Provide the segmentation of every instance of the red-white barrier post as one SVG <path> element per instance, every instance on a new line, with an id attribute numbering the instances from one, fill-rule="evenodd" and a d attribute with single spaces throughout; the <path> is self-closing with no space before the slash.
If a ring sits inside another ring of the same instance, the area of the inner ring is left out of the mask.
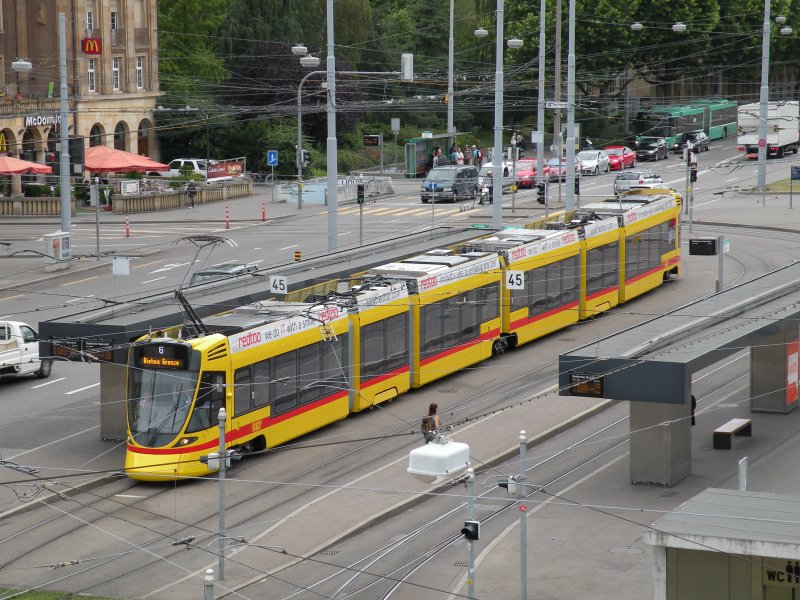
<path id="1" fill-rule="evenodd" d="M 125 219 L 125 236 L 126 238 L 130 237 L 129 217 L 126 214 Z"/>
<path id="2" fill-rule="evenodd" d="M 225 210 L 225 229 L 229 229 L 230 227 L 229 213 L 229 209 L 228 205 L 226 205 Z"/>
<path id="3" fill-rule="evenodd" d="M 265 202 L 262 202 L 262 210 L 261 219 L 263 223 L 266 219 L 266 213 Z"/>

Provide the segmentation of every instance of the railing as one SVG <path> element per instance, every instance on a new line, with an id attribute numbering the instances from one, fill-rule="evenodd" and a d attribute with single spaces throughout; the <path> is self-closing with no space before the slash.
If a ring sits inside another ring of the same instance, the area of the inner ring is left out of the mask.
<path id="1" fill-rule="evenodd" d="M 126 35 L 124 29 L 111 29 L 111 42 L 112 48 L 117 50 L 124 49 L 126 42 Z"/>
<path id="2" fill-rule="evenodd" d="M 136 195 L 114 195 L 112 201 L 112 209 L 115 214 L 129 214 L 170 210 L 189 205 L 186 191 L 182 190 L 156 192 Z M 228 182 L 203 186 L 198 186 L 195 198 L 195 205 L 225 201 L 229 199 L 244 197 L 252 194 L 252 181 L 247 181 L 232 183 Z"/>
<path id="3" fill-rule="evenodd" d="M 9 115 L 14 115 L 36 113 L 60 113 L 60 100 L 56 99 L 13 99 L 8 95 L 4 101 L 0 101 L 0 115 L 4 116 Z"/>
<path id="4" fill-rule="evenodd" d="M 29 198 L 20 196 L 12 198 L 0 198 L 0 216 L 56 216 L 60 215 L 60 197 Z M 72 208 L 72 214 L 75 215 L 75 203 L 73 199 L 71 204 Z"/>
<path id="5" fill-rule="evenodd" d="M 150 45 L 150 30 L 146 28 L 135 28 L 134 32 L 135 40 L 135 46 L 136 50 L 146 50 Z"/>

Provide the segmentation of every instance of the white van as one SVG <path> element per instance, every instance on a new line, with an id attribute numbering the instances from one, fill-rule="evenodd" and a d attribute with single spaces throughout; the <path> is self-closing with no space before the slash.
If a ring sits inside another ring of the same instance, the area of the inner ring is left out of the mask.
<path id="1" fill-rule="evenodd" d="M 198 159 L 180 158 L 172 161 L 168 164 L 169 168 L 168 176 L 175 177 L 181 175 L 181 169 L 189 169 L 196 174 L 201 175 L 205 178 L 207 174 L 206 159 Z"/>

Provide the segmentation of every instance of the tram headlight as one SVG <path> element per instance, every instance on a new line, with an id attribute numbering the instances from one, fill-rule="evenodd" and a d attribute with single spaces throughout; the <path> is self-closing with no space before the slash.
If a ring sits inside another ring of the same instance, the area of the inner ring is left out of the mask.
<path id="1" fill-rule="evenodd" d="M 196 437 L 183 437 L 174 445 L 178 447 L 181 446 L 186 446 L 194 442 L 199 438 Z"/>

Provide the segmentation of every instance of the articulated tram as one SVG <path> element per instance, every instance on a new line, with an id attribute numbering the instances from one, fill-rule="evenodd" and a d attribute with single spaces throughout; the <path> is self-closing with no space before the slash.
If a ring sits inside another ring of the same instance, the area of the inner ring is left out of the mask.
<path id="1" fill-rule="evenodd" d="M 306 302 L 261 301 L 203 321 L 209 333 L 191 338 L 145 337 L 130 348 L 127 375 L 128 440 L 125 469 L 130 478 L 165 481 L 209 474 L 210 470 L 200 458 L 219 448 L 217 415 L 220 407 L 226 407 L 226 447 L 245 454 L 273 447 L 487 359 L 494 355 L 601 313 L 661 285 L 667 279 L 678 275 L 680 264 L 679 223 L 680 197 L 661 190 L 586 205 L 563 221 L 548 223 L 546 229 L 507 229 L 448 248 L 440 248 L 380 266 L 342 282 L 324 297 L 309 297 Z"/>

